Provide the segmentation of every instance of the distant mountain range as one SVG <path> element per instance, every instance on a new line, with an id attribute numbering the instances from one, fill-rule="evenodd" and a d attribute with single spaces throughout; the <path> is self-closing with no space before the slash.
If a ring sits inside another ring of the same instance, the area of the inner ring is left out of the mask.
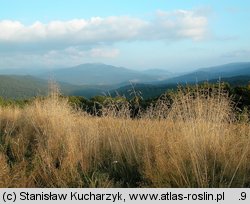
<path id="1" fill-rule="evenodd" d="M 233 63 L 212 67 L 206 68 L 202 68 L 187 74 L 160 81 L 159 83 L 162 84 L 183 83 L 191 83 L 200 81 L 216 79 L 218 80 L 221 78 L 231 77 L 238 76 L 250 75 L 250 62 L 246 62 L 244 63 Z"/>
<path id="2" fill-rule="evenodd" d="M 164 70 L 158 70 L 136 71 L 121 67 L 117 67 L 109 65 L 101 64 L 84 64 L 73 67 L 55 70 L 38 75 L 38 77 L 45 79 L 53 78 L 57 81 L 65 82 L 77 85 L 112 85 L 116 84 L 134 82 L 139 83 L 155 81 L 161 80 L 169 78 L 171 74 Z"/>
<path id="3" fill-rule="evenodd" d="M 234 63 L 224 65 L 199 69 L 189 73 L 178 76 L 165 70 L 158 69 L 154 69 L 142 71 L 136 71 L 120 67 L 115 67 L 110 65 L 100 64 L 83 64 L 75 67 L 53 70 L 53 72 L 42 72 L 38 70 L 32 73 L 28 70 L 24 71 L 23 73 L 30 73 L 33 75 L 9 75 L 13 74 L 13 70 L 0 70 L 0 96 L 8 98 L 27 98 L 40 95 L 46 95 L 48 91 L 48 80 L 53 79 L 58 82 L 61 90 L 64 95 L 71 95 L 84 96 L 88 98 L 97 95 L 101 95 L 105 93 L 125 95 L 129 97 L 129 91 L 131 88 L 131 83 L 133 83 L 136 89 L 141 91 L 144 98 L 156 97 L 163 93 L 168 89 L 176 88 L 176 84 L 197 83 L 195 82 L 209 81 L 214 83 L 220 79 L 233 85 L 245 85 L 249 83 L 250 79 L 250 63 Z M 21 72 L 17 73 L 22 74 Z"/>

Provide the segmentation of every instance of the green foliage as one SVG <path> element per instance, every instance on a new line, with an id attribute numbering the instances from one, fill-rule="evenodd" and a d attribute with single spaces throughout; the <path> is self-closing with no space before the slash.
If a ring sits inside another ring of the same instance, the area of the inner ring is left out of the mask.
<path id="1" fill-rule="evenodd" d="M 248 86 L 246 87 L 236 87 L 230 90 L 230 93 L 233 97 L 233 99 L 237 105 L 237 106 L 239 109 L 240 110 L 244 110 L 245 108 L 249 110 L 250 110 L 250 87 Z"/>
<path id="2" fill-rule="evenodd" d="M 13 107 L 14 106 L 22 108 L 23 107 L 27 104 L 31 104 L 30 103 L 33 99 L 16 100 L 14 99 L 5 99 L 1 97 L 0 98 L 0 106 L 4 107 L 11 106 Z"/>
<path id="3" fill-rule="evenodd" d="M 84 110 L 86 110 L 89 104 L 89 101 L 83 97 L 81 96 L 69 96 L 68 98 L 67 96 L 69 104 L 76 108 Z"/>

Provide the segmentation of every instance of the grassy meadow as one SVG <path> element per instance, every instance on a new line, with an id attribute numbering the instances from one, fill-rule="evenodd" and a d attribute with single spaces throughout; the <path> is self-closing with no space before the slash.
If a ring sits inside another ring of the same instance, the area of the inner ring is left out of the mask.
<path id="1" fill-rule="evenodd" d="M 139 117 L 131 119 L 128 106 L 125 104 L 117 108 L 116 104 L 112 104 L 103 109 L 103 114 L 99 117 L 90 115 L 85 112 L 72 107 L 65 98 L 60 98 L 56 92 L 43 100 L 38 99 L 21 108 L 13 106 L 0 107 L 0 187 L 203 187 L 250 187 L 250 126 L 247 115 L 239 117 L 235 114 L 234 105 L 230 97 L 219 89 L 211 92 L 197 89 L 194 93 L 180 91 L 173 96 L 171 105 L 163 98 L 159 99 L 157 103 L 146 110 L 139 113 Z"/>

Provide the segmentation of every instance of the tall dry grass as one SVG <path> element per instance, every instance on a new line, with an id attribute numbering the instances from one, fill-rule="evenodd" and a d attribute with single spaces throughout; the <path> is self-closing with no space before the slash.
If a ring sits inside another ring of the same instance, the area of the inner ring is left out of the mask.
<path id="1" fill-rule="evenodd" d="M 156 106 L 152 106 L 137 119 L 130 119 L 127 105 L 120 109 L 108 107 L 102 117 L 95 117 L 71 108 L 65 99 L 59 98 L 57 94 L 53 94 L 45 100 L 37 100 L 22 109 L 5 107 L 0 109 L 0 187 L 250 187 L 250 123 L 239 121 L 234 117 L 232 104 L 230 98 L 225 94 L 219 91 L 211 92 L 197 89 L 197 92 L 181 91 L 172 98 L 173 103 L 170 107 L 167 101 L 162 99 L 157 102 Z"/>

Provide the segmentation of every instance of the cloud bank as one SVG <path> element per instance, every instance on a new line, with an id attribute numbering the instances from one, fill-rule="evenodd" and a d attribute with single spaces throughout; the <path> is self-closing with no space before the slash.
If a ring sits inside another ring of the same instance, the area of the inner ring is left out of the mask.
<path id="1" fill-rule="evenodd" d="M 6 65 L 17 66 L 21 64 L 35 64 L 39 63 L 43 65 L 53 66 L 61 63 L 70 64 L 75 64 L 88 59 L 98 59 L 102 60 L 103 58 L 112 59 L 120 55 L 120 50 L 115 47 L 117 43 L 123 42 L 154 41 L 171 41 L 190 40 L 197 41 L 205 39 L 208 33 L 208 19 L 206 15 L 194 10 L 179 10 L 168 12 L 158 10 L 151 19 L 145 19 L 128 16 L 93 17 L 89 19 L 76 19 L 65 21 L 51 21 L 47 23 L 43 23 L 39 21 L 33 23 L 29 25 L 25 25 L 19 21 L 7 20 L 0 20 L 0 66 Z"/>
<path id="2" fill-rule="evenodd" d="M 171 12 L 158 11 L 152 20 L 147 20 L 126 16 L 114 16 L 103 18 L 99 17 L 95 17 L 88 19 L 75 19 L 67 21 L 52 21 L 46 24 L 37 21 L 30 25 L 25 25 L 18 21 L 4 20 L 0 21 L 0 43 L 5 45 L 12 44 L 42 44 L 47 43 L 49 48 L 60 44 L 63 47 L 78 45 L 92 45 L 114 43 L 122 41 L 153 40 L 178 40 L 183 39 L 200 40 L 206 37 L 207 29 L 207 18 L 194 11 L 179 10 Z"/>

